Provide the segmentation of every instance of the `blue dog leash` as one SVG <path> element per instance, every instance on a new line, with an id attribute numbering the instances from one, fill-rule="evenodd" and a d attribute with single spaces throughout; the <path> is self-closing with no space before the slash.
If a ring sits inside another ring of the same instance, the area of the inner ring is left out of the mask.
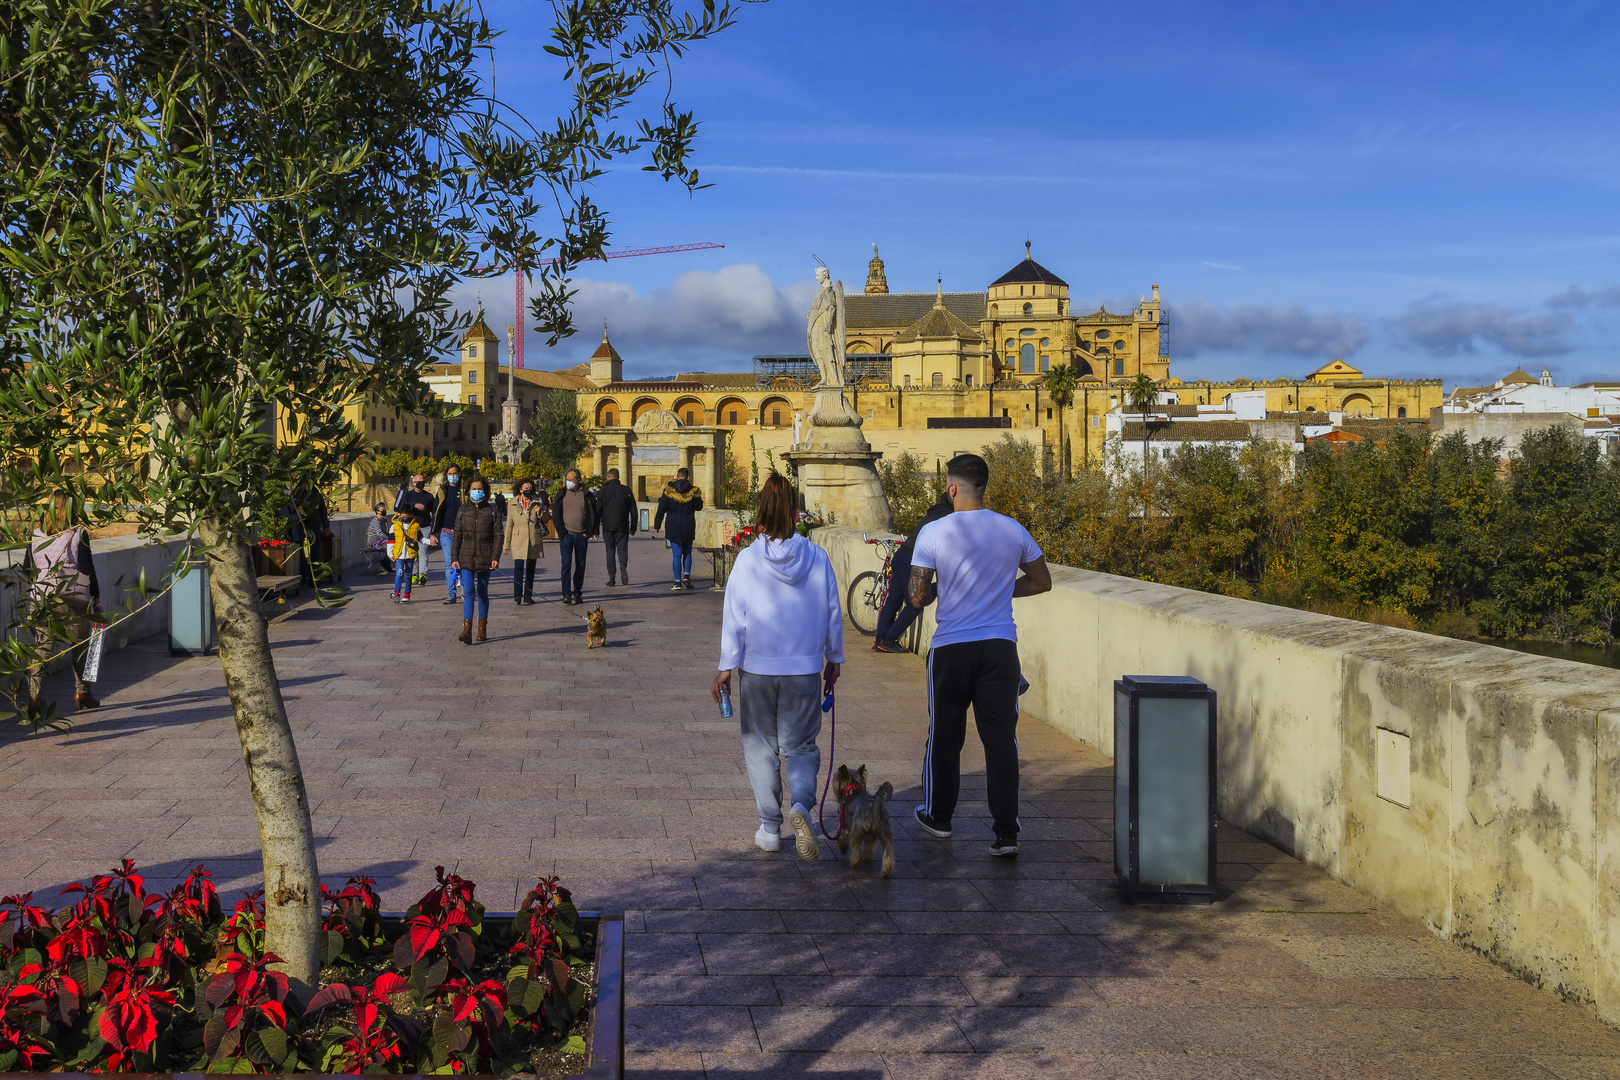
<path id="1" fill-rule="evenodd" d="M 818 806 L 818 824 L 825 839 L 837 841 L 843 830 L 842 815 L 838 832 L 830 835 L 825 828 L 824 809 L 825 799 L 830 789 L 835 759 L 836 730 L 835 689 L 828 689 L 821 706 L 822 712 L 829 714 L 829 741 L 827 774 Z"/>

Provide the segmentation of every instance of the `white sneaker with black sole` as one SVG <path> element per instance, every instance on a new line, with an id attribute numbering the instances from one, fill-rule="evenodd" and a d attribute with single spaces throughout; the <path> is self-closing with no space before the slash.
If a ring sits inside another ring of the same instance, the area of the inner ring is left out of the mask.
<path id="1" fill-rule="evenodd" d="M 794 831 L 796 851 L 800 858 L 807 861 L 815 861 L 819 856 L 819 846 L 814 836 L 807 811 L 799 804 L 794 804 L 787 819 Z"/>

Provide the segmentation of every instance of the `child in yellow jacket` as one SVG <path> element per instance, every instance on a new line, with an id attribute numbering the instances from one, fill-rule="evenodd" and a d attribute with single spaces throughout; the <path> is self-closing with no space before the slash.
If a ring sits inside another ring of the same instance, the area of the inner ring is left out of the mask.
<path id="1" fill-rule="evenodd" d="M 398 512 L 393 517 L 393 541 L 388 551 L 395 564 L 395 579 L 392 599 L 397 603 L 409 602 L 412 581 L 419 549 L 420 527 L 414 516 L 407 512 Z"/>

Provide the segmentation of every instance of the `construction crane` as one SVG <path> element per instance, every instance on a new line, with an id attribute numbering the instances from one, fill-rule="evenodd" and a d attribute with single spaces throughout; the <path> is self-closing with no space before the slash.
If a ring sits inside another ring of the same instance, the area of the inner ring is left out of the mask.
<path id="1" fill-rule="evenodd" d="M 516 368 L 524 368 L 524 274 L 520 268 L 515 274 L 515 323 L 511 363 Z M 709 242 L 694 243 L 609 251 L 602 256 L 603 260 L 702 250 L 724 249 L 725 244 Z M 560 260 L 556 258 L 536 260 L 535 266 L 556 265 Z"/>

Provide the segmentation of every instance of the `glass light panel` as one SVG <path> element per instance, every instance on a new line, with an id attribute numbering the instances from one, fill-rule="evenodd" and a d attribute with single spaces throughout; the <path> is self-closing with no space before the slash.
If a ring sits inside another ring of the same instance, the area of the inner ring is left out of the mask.
<path id="1" fill-rule="evenodd" d="M 1203 699 L 1139 697 L 1138 704 L 1138 823 L 1140 880 L 1147 884 L 1199 884 L 1209 882 L 1209 704 Z"/>
<path id="2" fill-rule="evenodd" d="M 1115 815 L 1114 819 L 1116 864 L 1116 871 L 1123 876 L 1129 873 L 1129 823 L 1130 801 L 1129 694 L 1116 690 L 1115 701 L 1115 737 L 1114 741 L 1115 779 Z"/>

